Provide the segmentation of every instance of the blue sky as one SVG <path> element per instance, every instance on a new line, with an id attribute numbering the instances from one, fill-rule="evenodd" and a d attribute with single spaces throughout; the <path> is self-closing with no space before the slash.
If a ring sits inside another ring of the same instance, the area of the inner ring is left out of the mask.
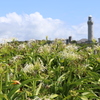
<path id="1" fill-rule="evenodd" d="M 74 39 L 78 40 L 82 38 L 87 38 L 87 24 L 88 16 L 91 15 L 92 15 L 94 23 L 94 38 L 96 38 L 100 37 L 99 32 L 100 34 L 100 27 L 99 29 L 100 23 L 100 0 L 0 0 L 0 35 L 1 35 L 0 39 L 16 37 L 19 40 L 39 39 L 45 39 L 46 35 L 47 37 L 48 35 L 49 39 L 62 38 L 67 38 L 71 35 L 73 38 Z"/>

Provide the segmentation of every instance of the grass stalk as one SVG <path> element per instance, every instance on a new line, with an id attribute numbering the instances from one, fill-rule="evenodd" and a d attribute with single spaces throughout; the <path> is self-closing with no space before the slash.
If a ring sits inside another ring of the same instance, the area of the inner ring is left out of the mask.
<path id="1" fill-rule="evenodd" d="M 7 71 L 5 75 L 5 84 L 7 87 L 9 80 L 9 69 L 7 65 L 6 67 L 6 71 Z M 6 94 L 7 92 L 7 88 L 5 92 Z"/>
<path id="2" fill-rule="evenodd" d="M 33 87 L 32 90 L 33 88 L 32 92 L 33 90 L 32 94 L 33 96 L 37 95 L 35 94 L 36 90 L 36 81 L 34 79 L 33 83 Z"/>
<path id="3" fill-rule="evenodd" d="M 2 94 L 2 75 L 0 75 L 0 94 Z"/>
<path id="4" fill-rule="evenodd" d="M 16 63 L 14 71 L 14 80 L 16 80 L 17 72 L 17 63 Z"/>
<path id="5" fill-rule="evenodd" d="M 2 94 L 2 75 L 0 75 L 0 94 Z M 0 100 L 2 100 L 2 98 L 0 98 Z"/>

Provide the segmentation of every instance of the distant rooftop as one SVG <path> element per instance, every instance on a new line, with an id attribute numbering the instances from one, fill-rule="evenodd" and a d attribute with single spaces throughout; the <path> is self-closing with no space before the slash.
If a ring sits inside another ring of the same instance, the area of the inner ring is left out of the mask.
<path id="1" fill-rule="evenodd" d="M 84 43 L 89 40 L 87 39 L 82 39 L 76 42 L 79 43 Z"/>

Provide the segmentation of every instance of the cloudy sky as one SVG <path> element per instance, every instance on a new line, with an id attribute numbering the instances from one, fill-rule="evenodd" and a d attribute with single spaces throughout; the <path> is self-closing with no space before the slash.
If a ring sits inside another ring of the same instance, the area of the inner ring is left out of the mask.
<path id="1" fill-rule="evenodd" d="M 66 39 L 67 38 L 72 35 L 73 39 L 78 40 L 83 38 L 87 38 L 87 24 L 88 16 L 91 15 L 92 15 L 94 23 L 94 38 L 96 38 L 100 37 L 100 0 L 0 0 L 0 41 L 4 40 L 2 39 L 16 38 L 23 41 L 25 40 L 36 39 L 45 39 L 47 35 L 49 39 L 62 38 Z"/>

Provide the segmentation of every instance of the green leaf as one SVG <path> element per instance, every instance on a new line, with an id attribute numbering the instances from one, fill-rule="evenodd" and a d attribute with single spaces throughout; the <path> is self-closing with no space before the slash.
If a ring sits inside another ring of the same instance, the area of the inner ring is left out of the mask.
<path id="1" fill-rule="evenodd" d="M 0 74 L 3 73 L 4 69 L 3 70 L 2 66 L 0 66 Z"/>
<path id="2" fill-rule="evenodd" d="M 79 97 L 83 100 L 87 100 L 89 99 L 85 96 Z"/>
<path id="3" fill-rule="evenodd" d="M 49 62 L 48 64 L 51 68 L 51 64 L 54 59 L 53 57 Z"/>
<path id="4" fill-rule="evenodd" d="M 12 88 L 8 94 L 8 97 L 9 99 L 12 98 L 12 97 L 15 93 L 21 86 L 22 85 L 16 85 L 16 86 Z"/>
<path id="5" fill-rule="evenodd" d="M 42 83 L 40 83 L 38 89 L 36 91 L 36 95 L 38 95 L 42 85 Z"/>
<path id="6" fill-rule="evenodd" d="M 0 99 L 1 100 L 3 100 L 1 98 L 6 98 L 4 99 L 8 100 L 7 95 L 5 94 L 0 94 Z"/>
<path id="7" fill-rule="evenodd" d="M 52 94 L 51 96 L 50 94 L 50 99 L 56 98 L 58 95 L 56 94 Z"/>
<path id="8" fill-rule="evenodd" d="M 82 93 L 83 96 L 86 95 L 90 94 L 90 92 L 86 92 Z"/>

